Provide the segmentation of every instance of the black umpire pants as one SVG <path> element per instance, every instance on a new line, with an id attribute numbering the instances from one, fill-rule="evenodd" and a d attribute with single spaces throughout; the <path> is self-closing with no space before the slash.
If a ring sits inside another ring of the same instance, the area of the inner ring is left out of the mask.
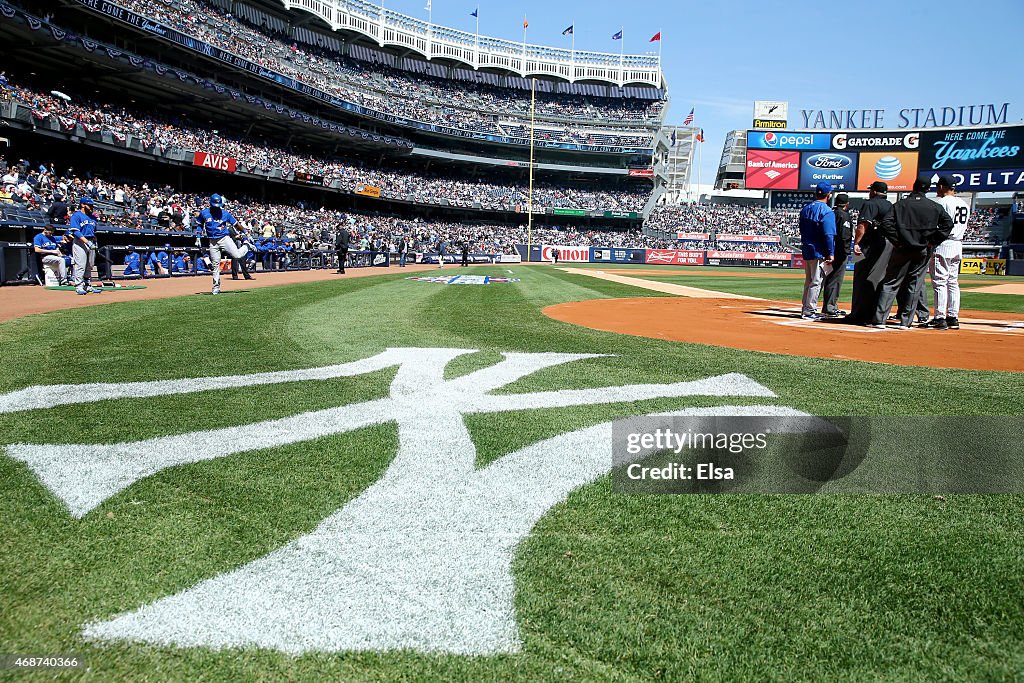
<path id="1" fill-rule="evenodd" d="M 881 284 L 885 277 L 893 246 L 878 234 L 877 239 L 868 239 L 862 240 L 863 259 L 855 264 L 851 310 L 847 321 L 859 324 L 868 324 L 873 320 L 878 303 Z"/>
<path id="2" fill-rule="evenodd" d="M 837 252 L 834 256 L 833 269 L 824 279 L 822 287 L 823 297 L 823 306 L 822 310 L 824 315 L 836 315 L 838 312 L 837 304 L 841 288 L 846 272 L 846 264 L 850 255 Z"/>
<path id="3" fill-rule="evenodd" d="M 335 252 L 337 263 L 337 272 L 344 274 L 345 272 L 345 262 L 347 258 L 348 248 L 342 249 L 336 249 Z"/>
<path id="4" fill-rule="evenodd" d="M 891 254 L 885 276 L 881 286 L 878 303 L 872 324 L 884 324 L 889 314 L 894 298 L 898 303 L 900 315 L 900 325 L 907 328 L 911 325 L 919 295 L 919 288 L 923 283 L 923 276 L 928 264 L 928 248 L 894 247 Z"/>

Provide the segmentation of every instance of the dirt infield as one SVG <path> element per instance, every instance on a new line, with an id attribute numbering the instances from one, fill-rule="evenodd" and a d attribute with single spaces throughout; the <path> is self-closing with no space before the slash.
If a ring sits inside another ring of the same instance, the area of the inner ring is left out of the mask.
<path id="1" fill-rule="evenodd" d="M 212 278 L 199 276 L 176 279 L 149 279 L 127 283 L 145 285 L 146 289 L 138 290 L 106 290 L 102 293 L 80 296 L 71 291 L 55 291 L 36 286 L 14 286 L 0 287 L 0 322 L 33 314 L 65 309 L 99 305 L 117 302 L 167 298 L 195 294 L 210 293 Z M 349 268 L 345 275 L 339 275 L 330 270 L 319 270 L 266 273 L 256 273 L 253 281 L 232 280 L 230 276 L 222 277 L 222 288 L 225 292 L 328 280 L 336 280 L 403 272 L 413 273 L 439 270 L 437 265 L 410 265 L 403 269 L 395 268 Z M 447 269 L 440 269 L 441 274 L 450 271 Z"/>
<path id="2" fill-rule="evenodd" d="M 653 338 L 807 357 L 866 361 L 897 365 L 978 370 L 1024 371 L 1024 314 L 995 313 L 968 311 L 961 312 L 961 330 L 955 331 L 877 329 L 831 323 L 802 321 L 799 317 L 799 307 L 791 303 L 726 299 L 658 297 L 649 298 L 606 299 L 560 304 L 548 307 L 543 312 L 553 319 L 598 330 Z"/>

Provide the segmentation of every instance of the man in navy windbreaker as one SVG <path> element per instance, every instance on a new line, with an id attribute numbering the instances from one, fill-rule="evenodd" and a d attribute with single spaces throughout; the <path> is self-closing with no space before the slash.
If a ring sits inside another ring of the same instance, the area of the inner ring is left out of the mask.
<path id="1" fill-rule="evenodd" d="M 827 204 L 833 188 L 829 182 L 823 181 L 815 187 L 815 201 L 808 204 L 802 209 L 799 221 L 805 272 L 805 280 L 802 303 L 801 317 L 806 320 L 818 320 L 817 307 L 823 279 L 823 269 L 830 269 L 834 258 L 834 246 L 836 231 L 835 216 L 833 211 Z"/>

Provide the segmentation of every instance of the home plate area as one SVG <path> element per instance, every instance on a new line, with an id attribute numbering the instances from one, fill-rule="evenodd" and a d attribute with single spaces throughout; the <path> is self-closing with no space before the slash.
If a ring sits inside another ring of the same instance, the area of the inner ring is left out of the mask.
<path id="1" fill-rule="evenodd" d="M 495 277 L 476 275 L 454 275 L 450 276 L 416 277 L 407 278 L 408 280 L 448 285 L 483 285 L 501 283 L 519 282 L 520 280 L 515 278 Z"/>

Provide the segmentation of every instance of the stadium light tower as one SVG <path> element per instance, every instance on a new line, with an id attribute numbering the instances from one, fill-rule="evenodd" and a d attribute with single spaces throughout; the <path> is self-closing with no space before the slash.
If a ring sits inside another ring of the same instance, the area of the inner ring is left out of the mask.
<path id="1" fill-rule="evenodd" d="M 531 78 L 531 85 L 530 135 L 530 153 L 529 176 L 528 201 L 528 233 L 527 260 L 529 260 L 532 250 L 532 225 L 533 221 L 532 202 L 534 179 L 535 127 L 535 100 L 536 78 Z"/>

